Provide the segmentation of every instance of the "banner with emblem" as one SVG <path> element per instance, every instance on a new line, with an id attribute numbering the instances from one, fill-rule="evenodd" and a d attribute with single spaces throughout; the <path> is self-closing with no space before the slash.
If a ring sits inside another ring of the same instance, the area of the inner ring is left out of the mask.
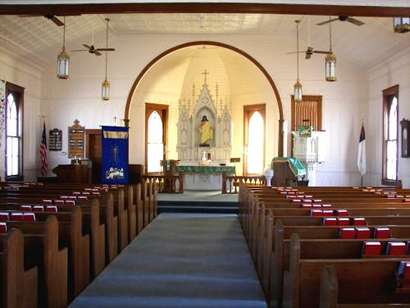
<path id="1" fill-rule="evenodd" d="M 128 184 L 128 150 L 129 134 L 128 127 L 112 126 L 102 126 L 102 147 L 101 182 L 105 184 Z"/>

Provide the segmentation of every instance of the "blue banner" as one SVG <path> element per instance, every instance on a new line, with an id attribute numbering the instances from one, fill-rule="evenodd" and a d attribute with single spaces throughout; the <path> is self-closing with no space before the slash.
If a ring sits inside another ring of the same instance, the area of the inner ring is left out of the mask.
<path id="1" fill-rule="evenodd" d="M 129 137 L 128 127 L 110 126 L 102 126 L 102 149 L 101 182 L 105 184 L 128 184 L 128 145 Z"/>

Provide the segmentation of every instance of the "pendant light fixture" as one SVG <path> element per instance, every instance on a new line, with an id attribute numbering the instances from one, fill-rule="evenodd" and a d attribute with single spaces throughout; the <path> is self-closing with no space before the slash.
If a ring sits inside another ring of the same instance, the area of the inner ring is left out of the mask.
<path id="1" fill-rule="evenodd" d="M 104 101 L 108 101 L 110 98 L 110 83 L 108 80 L 107 74 L 108 72 L 108 53 L 109 52 L 105 51 L 105 79 L 102 83 L 101 94 L 101 96 Z M 106 49 L 108 49 L 108 36 L 109 24 L 109 20 L 110 19 L 106 18 Z"/>
<path id="2" fill-rule="evenodd" d="M 410 17 L 395 17 L 394 16 L 393 21 L 394 32 L 401 33 L 405 33 L 410 31 Z"/>
<path id="3" fill-rule="evenodd" d="M 60 79 L 68 79 L 69 77 L 69 68 L 70 58 L 68 54 L 65 49 L 65 43 L 66 25 L 66 21 L 64 16 L 63 36 L 63 44 L 61 53 L 58 55 L 57 60 L 57 77 Z"/>
<path id="4" fill-rule="evenodd" d="M 302 84 L 300 83 L 299 68 L 299 26 L 300 20 L 295 20 L 297 33 L 297 50 L 296 54 L 297 58 L 297 80 L 295 84 L 294 85 L 294 100 L 297 104 L 298 103 L 302 102 Z"/>
<path id="5" fill-rule="evenodd" d="M 325 80 L 331 82 L 336 81 L 336 57 L 332 49 L 332 22 L 329 22 L 329 44 L 330 44 L 329 51 L 325 58 Z M 329 17 L 329 21 L 331 20 L 331 17 Z"/>

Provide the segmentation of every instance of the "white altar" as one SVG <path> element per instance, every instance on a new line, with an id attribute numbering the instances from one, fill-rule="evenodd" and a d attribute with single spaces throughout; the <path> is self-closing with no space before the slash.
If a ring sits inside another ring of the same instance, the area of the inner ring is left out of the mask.
<path id="1" fill-rule="evenodd" d="M 178 109 L 177 140 L 177 148 L 178 158 L 180 161 L 179 166 L 182 168 L 186 167 L 184 172 L 185 176 L 184 184 L 184 188 L 188 190 L 220 190 L 222 185 L 222 169 L 217 173 L 218 167 L 222 168 L 229 163 L 231 155 L 231 104 L 226 100 L 219 99 L 219 94 L 220 90 L 216 84 L 213 96 L 206 79 L 208 72 L 204 71 L 204 82 L 201 87 L 199 95 L 195 94 L 195 84 L 193 88 L 192 98 L 180 100 Z M 201 143 L 200 127 L 205 118 L 212 129 L 212 137 L 205 145 Z M 204 172 L 206 165 L 215 169 L 211 172 Z"/>

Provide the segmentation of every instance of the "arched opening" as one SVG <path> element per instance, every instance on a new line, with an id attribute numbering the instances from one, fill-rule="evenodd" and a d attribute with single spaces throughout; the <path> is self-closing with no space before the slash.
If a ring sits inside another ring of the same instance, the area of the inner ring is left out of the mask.
<path id="1" fill-rule="evenodd" d="M 147 172 L 161 172 L 161 161 L 164 155 L 163 130 L 163 123 L 160 115 L 157 111 L 153 111 L 148 119 L 147 136 Z"/>
<path id="2" fill-rule="evenodd" d="M 125 116 L 130 121 L 130 163 L 145 163 L 149 172 L 156 168 L 150 165 L 151 155 L 146 146 L 150 143 L 148 122 L 141 121 L 142 108 L 147 102 L 169 106 L 169 117 L 163 137 L 168 140 L 164 149 L 164 158 L 191 161 L 199 158 L 203 153 L 193 147 L 199 139 L 198 132 L 200 120 L 205 114 L 213 127 L 215 135 L 213 140 L 208 143 L 211 149 L 204 151 L 217 163 L 229 163 L 231 157 L 239 158 L 240 162 L 235 167 L 238 174 L 245 174 L 244 163 L 248 154 L 244 146 L 244 115 L 243 106 L 266 104 L 266 119 L 263 124 L 270 137 L 264 138 L 265 144 L 262 152 L 263 158 L 258 161 L 258 167 L 253 167 L 257 174 L 262 172 L 265 164 L 275 156 L 283 154 L 283 142 L 282 127 L 283 119 L 282 106 L 278 92 L 270 76 L 256 60 L 242 51 L 231 46 L 214 42 L 193 42 L 174 47 L 161 54 L 148 64 L 136 79 L 128 97 Z M 145 158 L 140 150 L 146 144 Z M 201 110 L 210 110 L 202 115 Z"/>
<path id="3" fill-rule="evenodd" d="M 264 134 L 265 136 L 264 127 L 264 119 L 259 111 L 254 111 L 249 120 L 249 124 L 248 135 L 249 142 L 247 148 L 247 156 L 248 157 L 246 174 L 262 174 L 264 167 Z"/>

